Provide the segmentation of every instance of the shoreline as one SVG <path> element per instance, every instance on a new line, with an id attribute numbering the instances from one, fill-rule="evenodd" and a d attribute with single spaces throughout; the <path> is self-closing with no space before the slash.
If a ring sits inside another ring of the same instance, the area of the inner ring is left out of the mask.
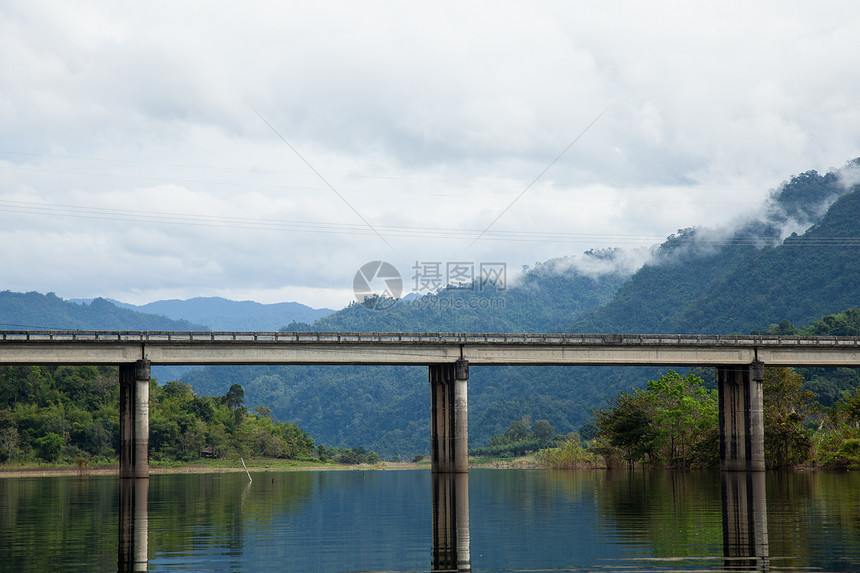
<path id="1" fill-rule="evenodd" d="M 363 471 L 372 470 L 377 471 L 407 469 L 430 469 L 428 464 L 384 462 L 379 464 L 341 465 L 309 464 L 285 465 L 267 465 L 263 466 L 251 465 L 246 468 L 229 465 L 193 465 L 173 467 L 150 467 L 150 475 L 177 474 L 242 473 L 284 472 L 295 471 Z M 118 476 L 119 472 L 118 466 L 114 466 L 82 469 L 75 466 L 63 467 L 41 467 L 6 469 L 0 468 L 0 479 L 7 478 L 32 477 L 63 477 Z"/>
<path id="2" fill-rule="evenodd" d="M 398 470 L 431 470 L 429 462 L 391 462 L 385 461 L 374 464 L 347 465 L 277 460 L 253 460 L 247 464 L 247 469 L 232 460 L 223 460 L 224 464 L 211 464 L 189 463 L 185 465 L 167 466 L 150 465 L 150 475 L 175 474 L 189 474 L 249 472 L 259 473 L 268 472 L 311 471 L 375 471 Z M 74 465 L 49 467 L 26 467 L 4 468 L 0 465 L 0 478 L 39 477 L 61 477 L 118 476 L 119 466 L 115 465 L 90 468 L 80 468 Z M 508 460 L 495 460 L 469 464 L 469 469 L 531 469 L 540 468 L 527 457 Z"/>

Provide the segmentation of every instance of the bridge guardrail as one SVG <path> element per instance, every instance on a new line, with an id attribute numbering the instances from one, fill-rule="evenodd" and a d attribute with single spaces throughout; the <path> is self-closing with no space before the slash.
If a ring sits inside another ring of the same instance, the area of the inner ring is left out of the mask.
<path id="1" fill-rule="evenodd" d="M 203 343 L 344 344 L 384 344 L 529 345 L 678 346 L 743 346 L 747 347 L 776 346 L 796 347 L 801 346 L 819 347 L 823 346 L 860 347 L 860 337 L 755 335 L 620 334 L 502 333 L 412 333 L 390 332 L 301 332 L 133 331 L 0 331 L 0 343 L 143 343 Z"/>

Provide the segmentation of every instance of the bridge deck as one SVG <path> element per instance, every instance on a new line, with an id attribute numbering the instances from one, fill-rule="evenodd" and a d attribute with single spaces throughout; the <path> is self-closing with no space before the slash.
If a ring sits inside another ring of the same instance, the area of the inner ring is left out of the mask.
<path id="1" fill-rule="evenodd" d="M 0 331 L 0 364 L 127 364 L 143 358 L 156 365 L 239 364 L 384 364 L 423 365 L 453 362 L 461 358 L 473 365 L 653 365 L 677 366 L 749 364 L 756 359 L 769 365 L 792 366 L 837 366 L 860 367 L 860 337 L 810 337 L 755 335 L 575 334 L 443 333 L 257 332 L 156 332 L 64 331 Z"/>

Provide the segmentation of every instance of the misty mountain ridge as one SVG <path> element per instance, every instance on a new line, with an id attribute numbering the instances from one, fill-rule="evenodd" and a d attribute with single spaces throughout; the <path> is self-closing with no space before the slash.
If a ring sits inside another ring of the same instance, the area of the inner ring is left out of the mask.
<path id="1" fill-rule="evenodd" d="M 860 289 L 855 287 L 860 253 L 856 237 L 860 228 L 860 192 L 857 185 L 860 159 L 854 159 L 845 168 L 821 175 L 811 170 L 793 177 L 772 193 L 765 207 L 763 218 L 746 222 L 733 230 L 682 229 L 654 250 L 653 256 L 621 287 L 612 301 L 583 315 L 568 325 L 569 330 L 594 332 L 746 334 L 762 325 L 787 319 L 797 324 L 807 324 L 823 316 L 860 304 Z M 807 227 L 801 235 L 789 229 Z"/>

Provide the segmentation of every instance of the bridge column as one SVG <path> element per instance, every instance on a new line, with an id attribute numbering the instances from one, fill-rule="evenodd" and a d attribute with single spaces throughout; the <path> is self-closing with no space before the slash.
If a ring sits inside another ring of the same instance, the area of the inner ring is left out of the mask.
<path id="1" fill-rule="evenodd" d="M 763 417 L 763 394 L 764 364 L 758 361 L 748 366 L 721 366 L 716 368 L 719 404 L 720 448 L 720 463 L 722 471 L 765 471 Z"/>
<path id="2" fill-rule="evenodd" d="M 149 400 L 150 362 L 146 360 L 139 360 L 133 364 L 120 365 L 120 465 L 119 472 L 121 478 L 149 478 L 148 450 L 149 432 Z"/>
<path id="3" fill-rule="evenodd" d="M 468 472 L 468 412 L 467 399 L 468 361 L 459 360 L 454 364 L 431 365 L 429 369 L 431 388 L 431 463 L 432 471 L 437 473 Z"/>

